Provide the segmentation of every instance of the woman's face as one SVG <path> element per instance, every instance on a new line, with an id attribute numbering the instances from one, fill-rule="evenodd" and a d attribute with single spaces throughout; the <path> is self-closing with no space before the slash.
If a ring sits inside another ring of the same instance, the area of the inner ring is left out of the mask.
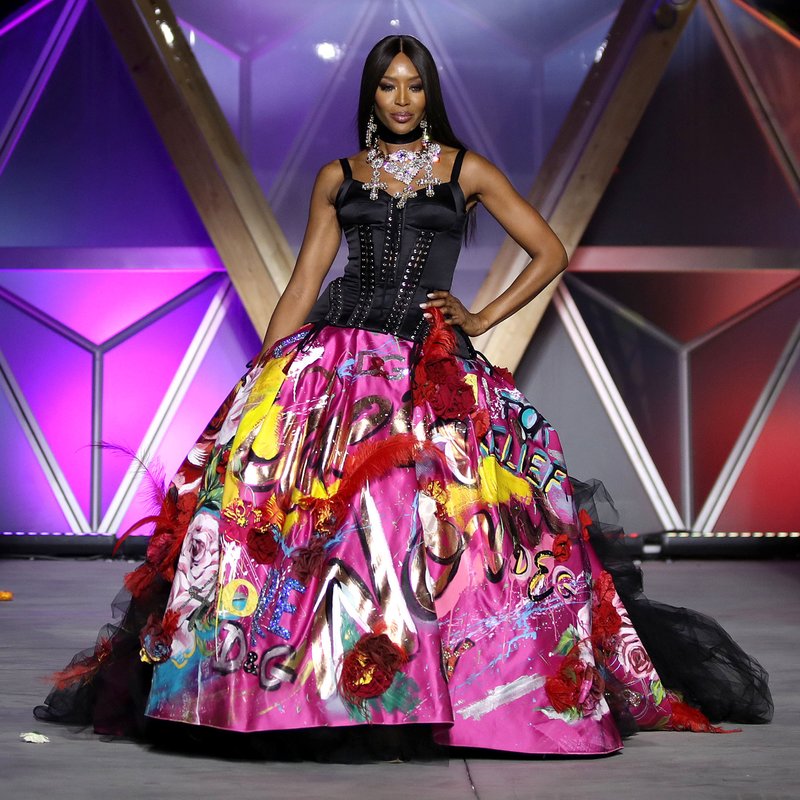
<path id="1" fill-rule="evenodd" d="M 379 83 L 375 96 L 375 115 L 383 124 L 393 132 L 399 134 L 407 133 L 416 128 L 424 117 L 426 102 L 422 81 L 411 60 L 401 52 L 393 59 Z"/>

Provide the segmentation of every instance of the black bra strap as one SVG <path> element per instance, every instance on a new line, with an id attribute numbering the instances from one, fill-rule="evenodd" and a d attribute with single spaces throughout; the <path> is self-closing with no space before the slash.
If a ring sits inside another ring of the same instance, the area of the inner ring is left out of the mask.
<path id="1" fill-rule="evenodd" d="M 456 182 L 459 177 L 463 160 L 465 155 L 467 151 L 466 149 L 460 149 L 457 154 L 454 161 L 450 179 L 450 182 Z"/>
<path id="2" fill-rule="evenodd" d="M 339 160 L 342 168 L 345 180 L 352 178 L 352 171 L 349 162 L 348 158 L 340 158 Z"/>

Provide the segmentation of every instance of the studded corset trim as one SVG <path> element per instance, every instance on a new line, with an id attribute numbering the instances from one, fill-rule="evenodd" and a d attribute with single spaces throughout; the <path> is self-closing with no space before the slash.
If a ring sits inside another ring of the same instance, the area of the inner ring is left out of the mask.
<path id="1" fill-rule="evenodd" d="M 342 276 L 332 281 L 312 309 L 307 322 L 363 328 L 393 334 L 402 338 L 420 340 L 428 329 L 420 305 L 432 290 L 449 290 L 462 241 L 466 215 L 464 198 L 457 180 L 464 150 L 456 158 L 451 180 L 435 187 L 434 196 L 428 199 L 423 192 L 408 200 L 404 208 L 398 208 L 397 200 L 384 191 L 372 202 L 361 182 L 353 179 L 347 161 L 342 164 L 345 177 L 336 200 L 337 214 L 348 243 L 348 260 Z"/>

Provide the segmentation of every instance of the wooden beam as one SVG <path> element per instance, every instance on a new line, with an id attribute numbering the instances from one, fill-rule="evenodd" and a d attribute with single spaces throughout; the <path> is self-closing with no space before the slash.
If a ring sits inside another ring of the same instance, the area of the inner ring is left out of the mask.
<path id="1" fill-rule="evenodd" d="M 676 44 L 697 0 L 675 5 L 663 1 L 655 12 L 653 4 L 634 0 L 625 0 L 609 32 L 601 57 L 591 68 L 539 173 L 528 199 L 548 220 L 572 256 L 664 72 Z M 476 344 L 491 360 L 514 370 L 521 360 L 558 284 L 557 278 L 527 306 L 477 340 Z M 529 261 L 527 254 L 509 239 L 504 242 L 473 304 L 474 309 L 480 309 L 508 286 Z"/>
<path id="2" fill-rule="evenodd" d="M 273 309 L 291 274 L 294 256 L 232 131 L 192 52 L 168 3 L 163 0 L 93 0 L 127 64 L 156 126 L 255 327 L 260 334 L 265 330 Z"/>

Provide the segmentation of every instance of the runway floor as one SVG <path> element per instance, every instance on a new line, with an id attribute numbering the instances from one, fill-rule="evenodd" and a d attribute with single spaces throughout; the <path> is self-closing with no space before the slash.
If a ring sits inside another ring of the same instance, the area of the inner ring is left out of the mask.
<path id="1" fill-rule="evenodd" d="M 14 601 L 0 604 L 0 692 L 0 798 L 18 800 L 37 798 L 90 798 L 100 800 L 210 798 L 383 799 L 398 798 L 507 800 L 636 798 L 640 800 L 725 798 L 739 800 L 771 800 L 800 798 L 800 742 L 798 678 L 798 621 L 800 614 L 800 561 L 687 561 L 645 563 L 646 590 L 651 597 L 678 605 L 685 605 L 715 616 L 768 670 L 776 708 L 773 724 L 745 727 L 742 733 L 727 735 L 651 732 L 632 737 L 621 754 L 589 759 L 455 758 L 397 764 L 341 765 L 236 761 L 163 752 L 126 741 L 104 742 L 91 733 L 35 721 L 30 709 L 47 694 L 46 675 L 64 666 L 74 652 L 93 643 L 98 629 L 110 617 L 109 604 L 131 562 L 63 560 L 0 560 L 0 589 L 14 591 Z M 29 730 L 49 735 L 49 744 L 27 744 L 18 737 Z"/>

